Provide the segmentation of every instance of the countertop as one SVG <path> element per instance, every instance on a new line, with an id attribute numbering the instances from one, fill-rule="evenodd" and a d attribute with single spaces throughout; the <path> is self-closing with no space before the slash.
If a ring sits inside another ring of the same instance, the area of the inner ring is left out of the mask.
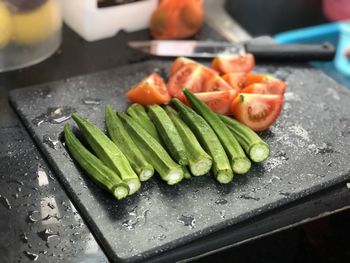
<path id="1" fill-rule="evenodd" d="M 64 39 L 61 47 L 56 54 L 44 62 L 26 69 L 0 74 L 0 214 L 0 254 L 3 262 L 23 262 L 36 260 L 40 262 L 108 262 L 108 260 L 63 189 L 46 163 L 45 157 L 40 153 L 8 102 L 8 91 L 19 87 L 52 81 L 111 68 L 149 59 L 148 57 L 135 51 L 130 50 L 125 44 L 127 39 L 144 39 L 149 37 L 146 31 L 128 34 L 122 32 L 113 38 L 96 42 L 90 43 L 84 41 L 68 28 L 64 28 Z M 331 214 L 349 207 L 350 203 L 350 190 L 346 184 L 342 183 L 297 201 L 273 211 L 198 240 L 190 245 L 176 249 L 158 257 L 154 262 L 164 262 L 169 257 L 180 259 L 192 257 L 242 243 L 250 240 Z M 221 35 L 205 35 L 205 31 L 201 38 L 221 39 Z M 208 240 L 216 240 L 208 245 Z"/>

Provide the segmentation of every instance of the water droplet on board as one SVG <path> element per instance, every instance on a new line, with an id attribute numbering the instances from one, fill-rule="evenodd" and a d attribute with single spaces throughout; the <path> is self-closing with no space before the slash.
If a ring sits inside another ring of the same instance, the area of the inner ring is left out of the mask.
<path id="1" fill-rule="evenodd" d="M 49 135 L 44 135 L 43 138 L 43 143 L 44 143 L 49 146 L 49 147 L 53 149 L 57 149 L 57 148 L 59 141 L 57 140 L 51 139 Z"/>
<path id="2" fill-rule="evenodd" d="M 283 191 L 279 192 L 279 194 L 284 196 L 288 197 L 292 194 L 291 193 L 287 192 L 281 192 Z"/>
<path id="3" fill-rule="evenodd" d="M 285 151 L 277 151 L 274 155 L 274 157 L 276 157 L 282 160 L 288 160 L 289 158 L 288 159 L 287 155 Z"/>
<path id="4" fill-rule="evenodd" d="M 196 221 L 194 217 L 190 215 L 189 216 L 181 215 L 178 219 L 177 218 L 178 222 L 180 222 L 184 224 L 184 226 L 187 226 L 191 228 L 192 230 L 195 226 L 195 223 Z"/>
<path id="5" fill-rule="evenodd" d="M 33 125 L 40 126 L 42 123 L 47 122 L 55 124 L 59 124 L 69 119 L 70 119 L 72 112 L 73 114 L 76 110 L 74 108 L 70 107 L 54 107 L 52 108 L 48 108 L 47 112 L 42 114 L 39 116 L 35 117 L 32 121 Z"/>
<path id="6" fill-rule="evenodd" d="M 226 203 L 229 202 L 225 199 L 219 199 L 215 201 L 215 204 L 222 205 L 228 204 Z"/>
<path id="7" fill-rule="evenodd" d="M 86 105 L 99 105 L 101 104 L 101 100 L 99 99 L 85 98 L 86 99 L 82 99 L 82 102 Z"/>
<path id="8" fill-rule="evenodd" d="M 3 206 L 9 210 L 13 208 L 12 207 L 8 199 L 5 197 L 1 195 L 0 196 L 0 202 Z"/>
<path id="9" fill-rule="evenodd" d="M 246 194 L 244 194 L 239 197 L 246 200 L 250 200 L 259 201 L 260 199 L 261 198 L 251 196 Z"/>
<path id="10" fill-rule="evenodd" d="M 28 251 L 24 251 L 24 253 L 27 257 L 29 259 L 32 261 L 37 261 L 39 256 L 39 255 Z"/>
<path id="11" fill-rule="evenodd" d="M 29 223 L 33 223 L 39 221 L 39 220 L 36 215 L 39 214 L 39 211 L 31 211 L 27 213 L 29 214 L 28 215 L 26 221 Z"/>
<path id="12" fill-rule="evenodd" d="M 26 234 L 25 233 L 21 233 L 23 234 L 20 234 L 20 238 L 23 243 L 28 243 L 28 238 Z"/>
<path id="13" fill-rule="evenodd" d="M 38 234 L 38 235 L 42 240 L 47 242 L 48 240 L 49 242 L 49 239 L 55 236 L 59 236 L 59 235 L 58 231 L 57 233 L 53 233 L 50 229 L 46 229 L 44 230 L 36 233 Z"/>
<path id="14" fill-rule="evenodd" d="M 163 234 L 162 233 L 159 237 L 158 235 L 158 240 L 160 241 L 165 240 L 167 236 Z"/>

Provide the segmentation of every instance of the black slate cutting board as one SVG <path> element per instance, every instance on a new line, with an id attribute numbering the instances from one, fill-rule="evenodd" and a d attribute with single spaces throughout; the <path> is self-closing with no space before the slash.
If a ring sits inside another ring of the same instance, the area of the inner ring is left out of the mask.
<path id="1" fill-rule="evenodd" d="M 89 226 L 112 261 L 130 262 L 141 261 L 170 249 L 187 243 L 195 239 L 280 206 L 350 178 L 350 92 L 317 70 L 302 66 L 260 66 L 255 69 L 259 72 L 267 72 L 287 81 L 288 85 L 282 114 L 272 128 L 261 134 L 271 147 L 271 157 L 263 164 L 253 165 L 249 174 L 236 177 L 230 185 L 220 185 L 210 176 L 190 179 L 174 186 L 168 186 L 156 176 L 151 181 L 144 183 L 141 190 L 136 194 L 122 201 L 118 201 L 94 185 L 79 169 L 72 161 L 60 139 L 64 123 L 74 123 L 65 117 L 75 110 L 103 128 L 103 112 L 105 103 L 112 104 L 116 110 L 124 111 L 129 104 L 124 95 L 127 89 L 155 69 L 164 74 L 170 63 L 162 61 L 150 61 L 121 68 L 32 87 L 12 91 L 10 97 L 12 104 L 53 168 Z"/>

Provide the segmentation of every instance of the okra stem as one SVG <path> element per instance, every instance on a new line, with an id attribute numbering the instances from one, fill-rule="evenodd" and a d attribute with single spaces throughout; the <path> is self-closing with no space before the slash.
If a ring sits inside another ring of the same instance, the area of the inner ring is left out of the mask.
<path id="1" fill-rule="evenodd" d="M 129 195 L 131 195 L 139 189 L 141 185 L 138 177 L 133 170 L 130 165 L 127 159 L 120 149 L 96 126 L 85 119 L 74 113 L 72 117 L 79 127 L 84 136 L 91 147 L 97 156 L 102 162 L 116 173 L 128 184 L 129 188 Z"/>
<path id="2" fill-rule="evenodd" d="M 65 142 L 68 149 L 73 158 L 81 167 L 87 174 L 93 180 L 102 187 L 110 192 L 119 200 L 124 198 L 128 195 L 129 189 L 128 185 L 115 173 L 111 169 L 104 165 L 102 161 L 88 151 L 76 137 L 73 133 L 69 125 L 67 123 L 64 127 L 64 132 Z"/>
<path id="3" fill-rule="evenodd" d="M 141 181 L 145 181 L 151 178 L 154 173 L 154 169 L 152 165 L 147 162 L 145 158 L 131 138 L 125 129 L 121 121 L 117 116 L 110 105 L 105 106 L 105 120 L 107 129 L 111 139 L 124 154 L 128 160 L 131 166 L 138 175 Z"/>
<path id="4" fill-rule="evenodd" d="M 183 91 L 192 108 L 200 115 L 204 118 L 214 131 L 221 142 L 230 160 L 232 169 L 234 173 L 241 174 L 247 173 L 251 166 L 251 162 L 246 156 L 242 148 L 236 139 L 227 127 L 223 122 L 205 103 L 200 100 L 187 89 L 184 89 Z"/>
<path id="5" fill-rule="evenodd" d="M 159 173 L 160 177 L 170 185 L 175 184 L 179 182 L 183 179 L 183 172 L 182 167 L 178 164 L 174 162 L 167 152 L 160 143 L 145 130 L 133 119 L 129 116 L 124 113 L 119 112 L 117 115 L 121 120 L 124 126 L 129 133 L 136 144 L 147 160 L 155 169 Z"/>
<path id="6" fill-rule="evenodd" d="M 262 162 L 268 158 L 270 152 L 268 144 L 263 141 L 256 133 L 247 126 L 232 118 L 222 115 L 218 115 L 221 119 L 226 125 L 244 149 L 252 161 L 257 162 Z"/>

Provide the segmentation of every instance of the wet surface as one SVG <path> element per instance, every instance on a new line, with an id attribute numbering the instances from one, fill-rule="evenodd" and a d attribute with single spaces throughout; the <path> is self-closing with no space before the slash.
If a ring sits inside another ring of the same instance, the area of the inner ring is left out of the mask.
<path id="1" fill-rule="evenodd" d="M 0 250 L 1 262 L 52 262 L 98 262 L 108 262 L 107 258 L 66 194 L 59 181 L 47 165 L 43 154 L 39 151 L 31 138 L 8 103 L 8 92 L 15 88 L 64 79 L 64 83 L 70 83 L 69 77 L 100 71 L 148 59 L 148 55 L 129 49 L 125 43 L 129 39 L 138 40 L 150 38 L 146 30 L 129 34 L 121 32 L 115 37 L 95 42 L 88 42 L 84 41 L 70 29 L 64 27 L 62 45 L 56 53 L 45 61 L 34 66 L 10 72 L 0 73 L 0 212 Z M 59 110 L 60 106 L 52 105 L 51 109 L 34 116 L 32 120 L 40 127 L 46 123 L 57 125 L 65 121 L 67 114 Z M 53 136 L 45 133 L 41 139 L 45 145 L 54 151 L 64 147 L 60 141 L 60 136 Z M 83 96 L 80 102 L 93 110 L 101 101 L 99 96 Z M 220 35 L 206 26 L 196 38 L 223 39 Z M 47 244 L 38 233 L 45 233 L 46 229 L 61 235 L 50 238 Z M 48 99 L 52 98 L 52 93 L 49 89 L 35 94 L 39 98 Z M 165 240 L 165 235 L 158 235 L 156 239 Z M 110 50 L 119 50 L 111 53 Z M 37 104 L 30 107 L 36 108 Z"/>
<path id="2" fill-rule="evenodd" d="M 271 129 L 261 134 L 271 147 L 271 156 L 265 163 L 253 166 L 251 172 L 244 176 L 236 176 L 234 182 L 225 186 L 219 185 L 209 176 L 193 179 L 172 187 L 167 186 L 157 178 L 145 183 L 139 193 L 120 202 L 98 188 L 74 165 L 61 142 L 56 150 L 42 140 L 44 135 L 54 139 L 59 137 L 65 123 L 74 123 L 69 119 L 61 123 L 44 122 L 38 127 L 31 120 L 47 112 L 48 107 L 63 107 L 74 105 L 74 108 L 102 128 L 104 128 L 103 120 L 104 104 L 108 103 L 118 110 L 125 110 L 128 104 L 123 95 L 125 90 L 155 68 L 159 70 L 168 66 L 163 62 L 153 61 L 124 68 L 71 79 L 67 81 L 52 83 L 49 87 L 43 86 L 14 92 L 12 98 L 14 105 L 37 142 L 55 169 L 59 177 L 82 213 L 112 259 L 118 259 L 142 261 L 149 256 L 158 254 L 244 220 L 263 213 L 307 195 L 350 178 L 349 150 L 350 138 L 345 132 L 349 124 L 344 120 L 348 113 L 347 106 L 350 102 L 350 94 L 330 79 L 322 75 L 316 70 L 296 65 L 292 67 L 275 65 L 257 68 L 258 72 L 266 72 L 285 79 L 289 85 L 282 115 Z M 99 98 L 102 102 L 97 105 L 82 103 L 81 98 Z M 49 89 L 51 96 L 38 97 L 30 96 L 33 92 L 45 93 Z M 331 97 L 326 93 L 329 87 L 333 88 L 336 95 Z M 116 96 L 116 88 L 120 95 Z M 30 105 L 38 105 L 35 109 Z"/>

